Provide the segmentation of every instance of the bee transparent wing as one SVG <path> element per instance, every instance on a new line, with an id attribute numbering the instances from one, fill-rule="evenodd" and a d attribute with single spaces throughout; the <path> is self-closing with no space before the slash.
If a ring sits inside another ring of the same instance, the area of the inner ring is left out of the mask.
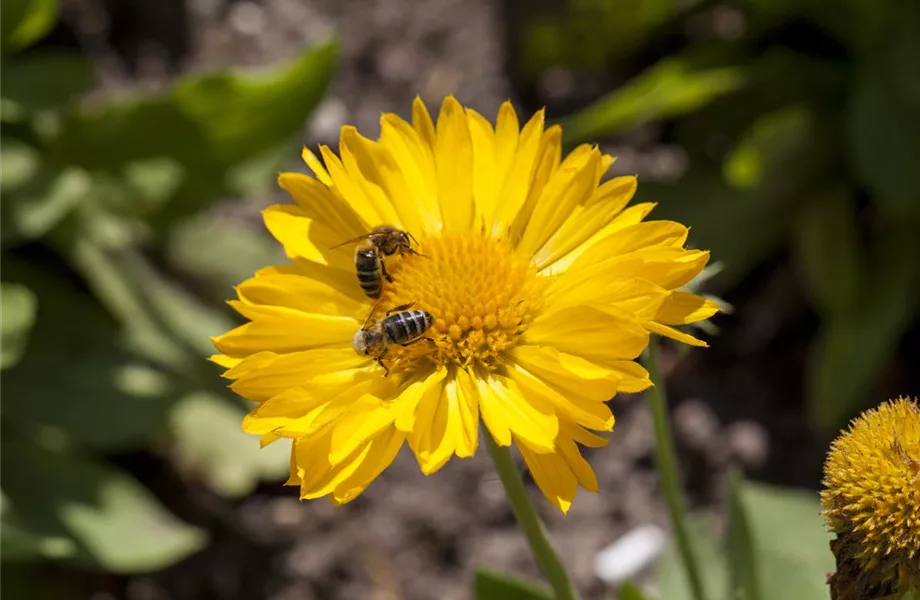
<path id="1" fill-rule="evenodd" d="M 330 250 L 334 249 L 350 244 L 352 244 L 369 239 L 373 234 L 365 234 L 342 242 L 329 248 Z"/>

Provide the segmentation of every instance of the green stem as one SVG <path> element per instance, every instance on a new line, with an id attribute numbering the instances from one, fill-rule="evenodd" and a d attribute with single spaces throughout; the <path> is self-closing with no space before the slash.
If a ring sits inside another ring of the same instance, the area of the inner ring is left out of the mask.
<path id="1" fill-rule="evenodd" d="M 525 535 L 533 555 L 544 576 L 552 587 L 556 600 L 576 600 L 577 596 L 570 582 L 564 565 L 553 547 L 542 522 L 529 498 L 517 467 L 512 458 L 509 447 L 498 446 L 487 430 L 483 430 L 483 435 L 490 454 L 519 525 Z"/>
<path id="2" fill-rule="evenodd" d="M 685 522 L 685 506 L 681 491 L 676 457 L 670 429 L 664 378 L 660 374 L 658 360 L 657 341 L 653 336 L 649 342 L 647 366 L 653 385 L 646 393 L 651 409 L 654 427 L 656 461 L 672 525 L 688 582 L 695 600 L 705 600 L 700 571 L 690 541 Z"/>

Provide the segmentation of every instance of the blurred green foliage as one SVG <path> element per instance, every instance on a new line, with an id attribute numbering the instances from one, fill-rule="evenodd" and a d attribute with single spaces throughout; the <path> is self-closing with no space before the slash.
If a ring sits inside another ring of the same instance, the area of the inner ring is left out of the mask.
<path id="1" fill-rule="evenodd" d="M 703 519 L 691 519 L 692 533 L 691 538 L 702 573 L 706 597 L 715 600 L 748 600 L 781 598 L 785 600 L 817 600 L 830 597 L 825 575 L 835 570 L 835 560 L 829 548 L 831 536 L 824 528 L 817 494 L 746 482 L 736 475 L 731 477 L 728 504 L 729 523 L 724 538 L 720 540 Z M 660 596 L 669 600 L 693 600 L 676 548 L 672 548 L 664 557 L 659 567 Z"/>
<path id="2" fill-rule="evenodd" d="M 741 0 L 725 3 L 659 0 L 573 0 L 541 4 L 524 19 L 523 31 L 515 42 L 516 68 L 530 78 L 556 65 L 578 72 L 608 73 L 627 82 L 562 122 L 570 145 L 619 134 L 651 121 L 666 123 L 665 141 L 683 148 L 688 169 L 676 180 L 665 183 L 646 181 L 640 187 L 641 200 L 660 202 L 656 217 L 676 219 L 693 227 L 693 242 L 712 251 L 725 267 L 714 281 L 715 292 L 727 290 L 770 257 L 786 255 L 794 262 L 821 323 L 812 345 L 805 386 L 813 424 L 828 431 L 837 428 L 874 400 L 872 391 L 894 354 L 902 334 L 918 316 L 920 278 L 920 134 L 920 3 L 910 0 L 879 3 L 866 0 Z M 551 39 L 541 52 L 530 50 Z"/>
<path id="3" fill-rule="evenodd" d="M 217 494 L 237 496 L 250 492 L 262 478 L 279 479 L 288 471 L 288 451 L 282 444 L 258 452 L 258 441 L 239 430 L 245 406 L 224 389 L 207 357 L 213 350 L 207 337 L 225 331 L 235 323 L 221 301 L 232 284 L 250 275 L 254 267 L 279 260 L 270 243 L 252 234 L 239 235 L 240 225 L 218 223 L 207 209 L 217 201 L 266 191 L 286 158 L 294 156 L 305 122 L 325 92 L 338 60 L 334 40 L 306 50 L 273 71 L 251 75 L 232 71 L 187 75 L 162 92 L 80 102 L 94 80 L 92 64 L 78 53 L 44 48 L 38 43 L 58 19 L 55 0 L 4 0 L 2 7 L 2 277 L 2 550 L 5 592 L 37 583 L 24 565 L 37 560 L 66 560 L 78 567 L 124 573 L 162 569 L 203 547 L 207 533 L 173 516 L 146 487 L 115 465 L 111 458 L 144 449 L 167 458 L 178 476 L 201 483 Z"/>

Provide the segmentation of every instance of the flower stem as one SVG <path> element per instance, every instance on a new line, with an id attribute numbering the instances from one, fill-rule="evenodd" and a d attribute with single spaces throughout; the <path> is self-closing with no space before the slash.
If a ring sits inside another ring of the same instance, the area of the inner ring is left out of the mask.
<path id="1" fill-rule="evenodd" d="M 542 522 L 529 498 L 518 470 L 512 458 L 509 447 L 498 446 L 487 430 L 482 430 L 485 441 L 518 523 L 525 535 L 533 555 L 544 576 L 551 585 L 556 600 L 576 600 L 577 596 L 570 582 L 564 565 L 553 547 Z"/>
<path id="2" fill-rule="evenodd" d="M 705 600 L 700 571 L 690 541 L 685 522 L 685 506 L 681 491 L 676 458 L 669 422 L 665 385 L 659 369 L 657 341 L 654 336 L 649 340 L 647 366 L 653 385 L 646 393 L 650 405 L 654 427 L 656 461 L 672 525 L 688 582 L 695 600 Z"/>

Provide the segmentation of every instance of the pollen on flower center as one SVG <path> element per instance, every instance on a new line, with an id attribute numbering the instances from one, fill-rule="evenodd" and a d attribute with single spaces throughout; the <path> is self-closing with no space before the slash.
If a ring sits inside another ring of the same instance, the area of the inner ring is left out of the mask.
<path id="1" fill-rule="evenodd" d="M 509 243 L 477 233 L 446 234 L 425 239 L 418 249 L 419 255 L 407 254 L 387 259 L 386 265 L 393 282 L 386 284 L 375 314 L 378 319 L 387 311 L 404 304 L 412 304 L 411 308 L 429 311 L 436 321 L 426 335 L 431 341 L 423 340 L 404 347 L 390 348 L 386 359 L 390 369 L 399 371 L 413 368 L 426 361 L 438 365 L 455 364 L 466 368 L 479 366 L 492 371 L 499 366 L 502 353 L 514 346 L 540 309 L 546 277 L 538 277 L 528 257 L 516 254 Z"/>

